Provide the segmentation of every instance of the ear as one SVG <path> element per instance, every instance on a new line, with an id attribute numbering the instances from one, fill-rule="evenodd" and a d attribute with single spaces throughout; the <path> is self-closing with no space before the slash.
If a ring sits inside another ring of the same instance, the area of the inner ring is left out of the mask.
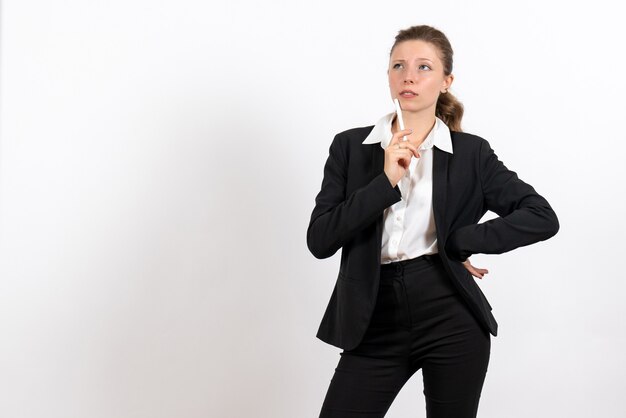
<path id="1" fill-rule="evenodd" d="M 443 88 L 447 90 L 448 89 L 449 89 L 454 79 L 454 75 L 453 74 L 449 74 L 451 75 L 445 77 L 444 80 Z"/>

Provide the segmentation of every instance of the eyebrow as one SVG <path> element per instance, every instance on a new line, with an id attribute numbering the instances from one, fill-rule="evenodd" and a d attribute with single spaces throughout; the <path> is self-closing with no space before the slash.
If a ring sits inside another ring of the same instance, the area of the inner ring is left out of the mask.
<path id="1" fill-rule="evenodd" d="M 427 58 L 419 57 L 420 58 L 416 58 L 416 60 L 423 60 L 431 62 L 433 61 Z M 393 62 L 406 62 L 406 60 L 400 59 L 397 59 L 393 60 Z"/>

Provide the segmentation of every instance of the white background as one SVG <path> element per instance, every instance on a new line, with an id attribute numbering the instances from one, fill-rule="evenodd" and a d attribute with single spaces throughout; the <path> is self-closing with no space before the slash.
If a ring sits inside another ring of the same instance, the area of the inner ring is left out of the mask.
<path id="1" fill-rule="evenodd" d="M 626 412 L 623 396 L 626 383 L 624 277 L 624 109 L 626 63 L 622 40 L 626 38 L 622 15 L 607 2 L 376 2 L 350 1 L 280 2 L 230 1 L 220 7 L 205 1 L 110 0 L 16 1 L 2 2 L 0 78 L 0 416 L 9 418 L 214 417 L 317 417 L 341 351 L 314 338 L 335 281 L 340 256 L 317 261 L 306 249 L 306 230 L 332 137 L 342 130 L 371 124 L 392 109 L 386 79 L 388 53 L 398 30 L 417 24 L 430 24 L 446 32 L 456 52 L 452 91 L 466 106 L 463 130 L 487 138 L 502 161 L 552 203 L 562 226 L 555 238 L 499 256 L 475 255 L 473 262 L 491 271 L 480 283 L 499 323 L 479 409 L 480 417 L 624 417 Z M 401 390 L 387 417 L 425 416 L 420 371 Z"/>

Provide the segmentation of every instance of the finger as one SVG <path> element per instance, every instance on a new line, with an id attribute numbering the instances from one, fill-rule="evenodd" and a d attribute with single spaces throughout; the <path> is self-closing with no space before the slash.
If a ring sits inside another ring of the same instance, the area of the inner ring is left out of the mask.
<path id="1" fill-rule="evenodd" d="M 409 167 L 411 160 L 411 156 L 407 156 L 403 155 L 399 158 L 398 162 L 402 161 L 402 165 L 405 169 Z"/>
<path id="2" fill-rule="evenodd" d="M 413 152 L 407 148 L 399 148 L 394 146 L 390 151 L 391 154 L 396 158 L 405 157 L 410 159 L 410 158 L 414 156 Z"/>
<path id="3" fill-rule="evenodd" d="M 420 156 L 419 152 L 416 146 L 413 145 L 407 141 L 402 146 L 412 151 L 412 154 L 417 158 L 421 157 Z"/>
<path id="4" fill-rule="evenodd" d="M 471 273 L 471 275 L 477 278 L 482 279 L 483 275 L 475 270 L 476 269 L 469 269 L 471 270 L 467 270 Z"/>
<path id="5" fill-rule="evenodd" d="M 400 148 L 402 149 L 397 149 L 393 151 L 395 157 L 397 157 L 397 161 L 401 160 L 407 164 L 407 167 L 414 155 L 413 154 L 410 150 Z"/>
<path id="6" fill-rule="evenodd" d="M 462 263 L 464 266 L 472 276 L 479 278 L 483 278 L 483 273 L 478 269 L 476 267 L 472 266 L 468 259 L 466 260 Z"/>
<path id="7" fill-rule="evenodd" d="M 483 278 L 484 274 L 478 270 L 474 268 L 473 268 L 471 272 L 473 276 L 478 278 L 481 279 Z"/>
<path id="8" fill-rule="evenodd" d="M 483 268 L 479 268 L 472 266 L 472 271 L 479 275 L 475 277 L 483 278 L 484 275 L 488 273 L 488 270 Z"/>
<path id="9" fill-rule="evenodd" d="M 413 132 L 412 129 L 403 129 L 405 130 L 400 130 L 393 134 L 392 139 L 390 143 L 390 145 L 394 145 L 399 142 L 401 137 L 410 135 Z"/>

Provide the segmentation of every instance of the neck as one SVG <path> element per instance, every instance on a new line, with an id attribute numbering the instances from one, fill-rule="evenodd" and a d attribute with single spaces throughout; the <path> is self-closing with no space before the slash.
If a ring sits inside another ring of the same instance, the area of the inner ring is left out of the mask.
<path id="1" fill-rule="evenodd" d="M 413 129 L 413 133 L 407 136 L 407 139 L 416 146 L 418 146 L 422 143 L 433 128 L 435 124 L 435 114 L 423 112 L 416 113 L 403 111 L 403 118 L 405 129 Z M 400 130 L 397 121 L 397 116 L 392 123 L 392 134 Z"/>

